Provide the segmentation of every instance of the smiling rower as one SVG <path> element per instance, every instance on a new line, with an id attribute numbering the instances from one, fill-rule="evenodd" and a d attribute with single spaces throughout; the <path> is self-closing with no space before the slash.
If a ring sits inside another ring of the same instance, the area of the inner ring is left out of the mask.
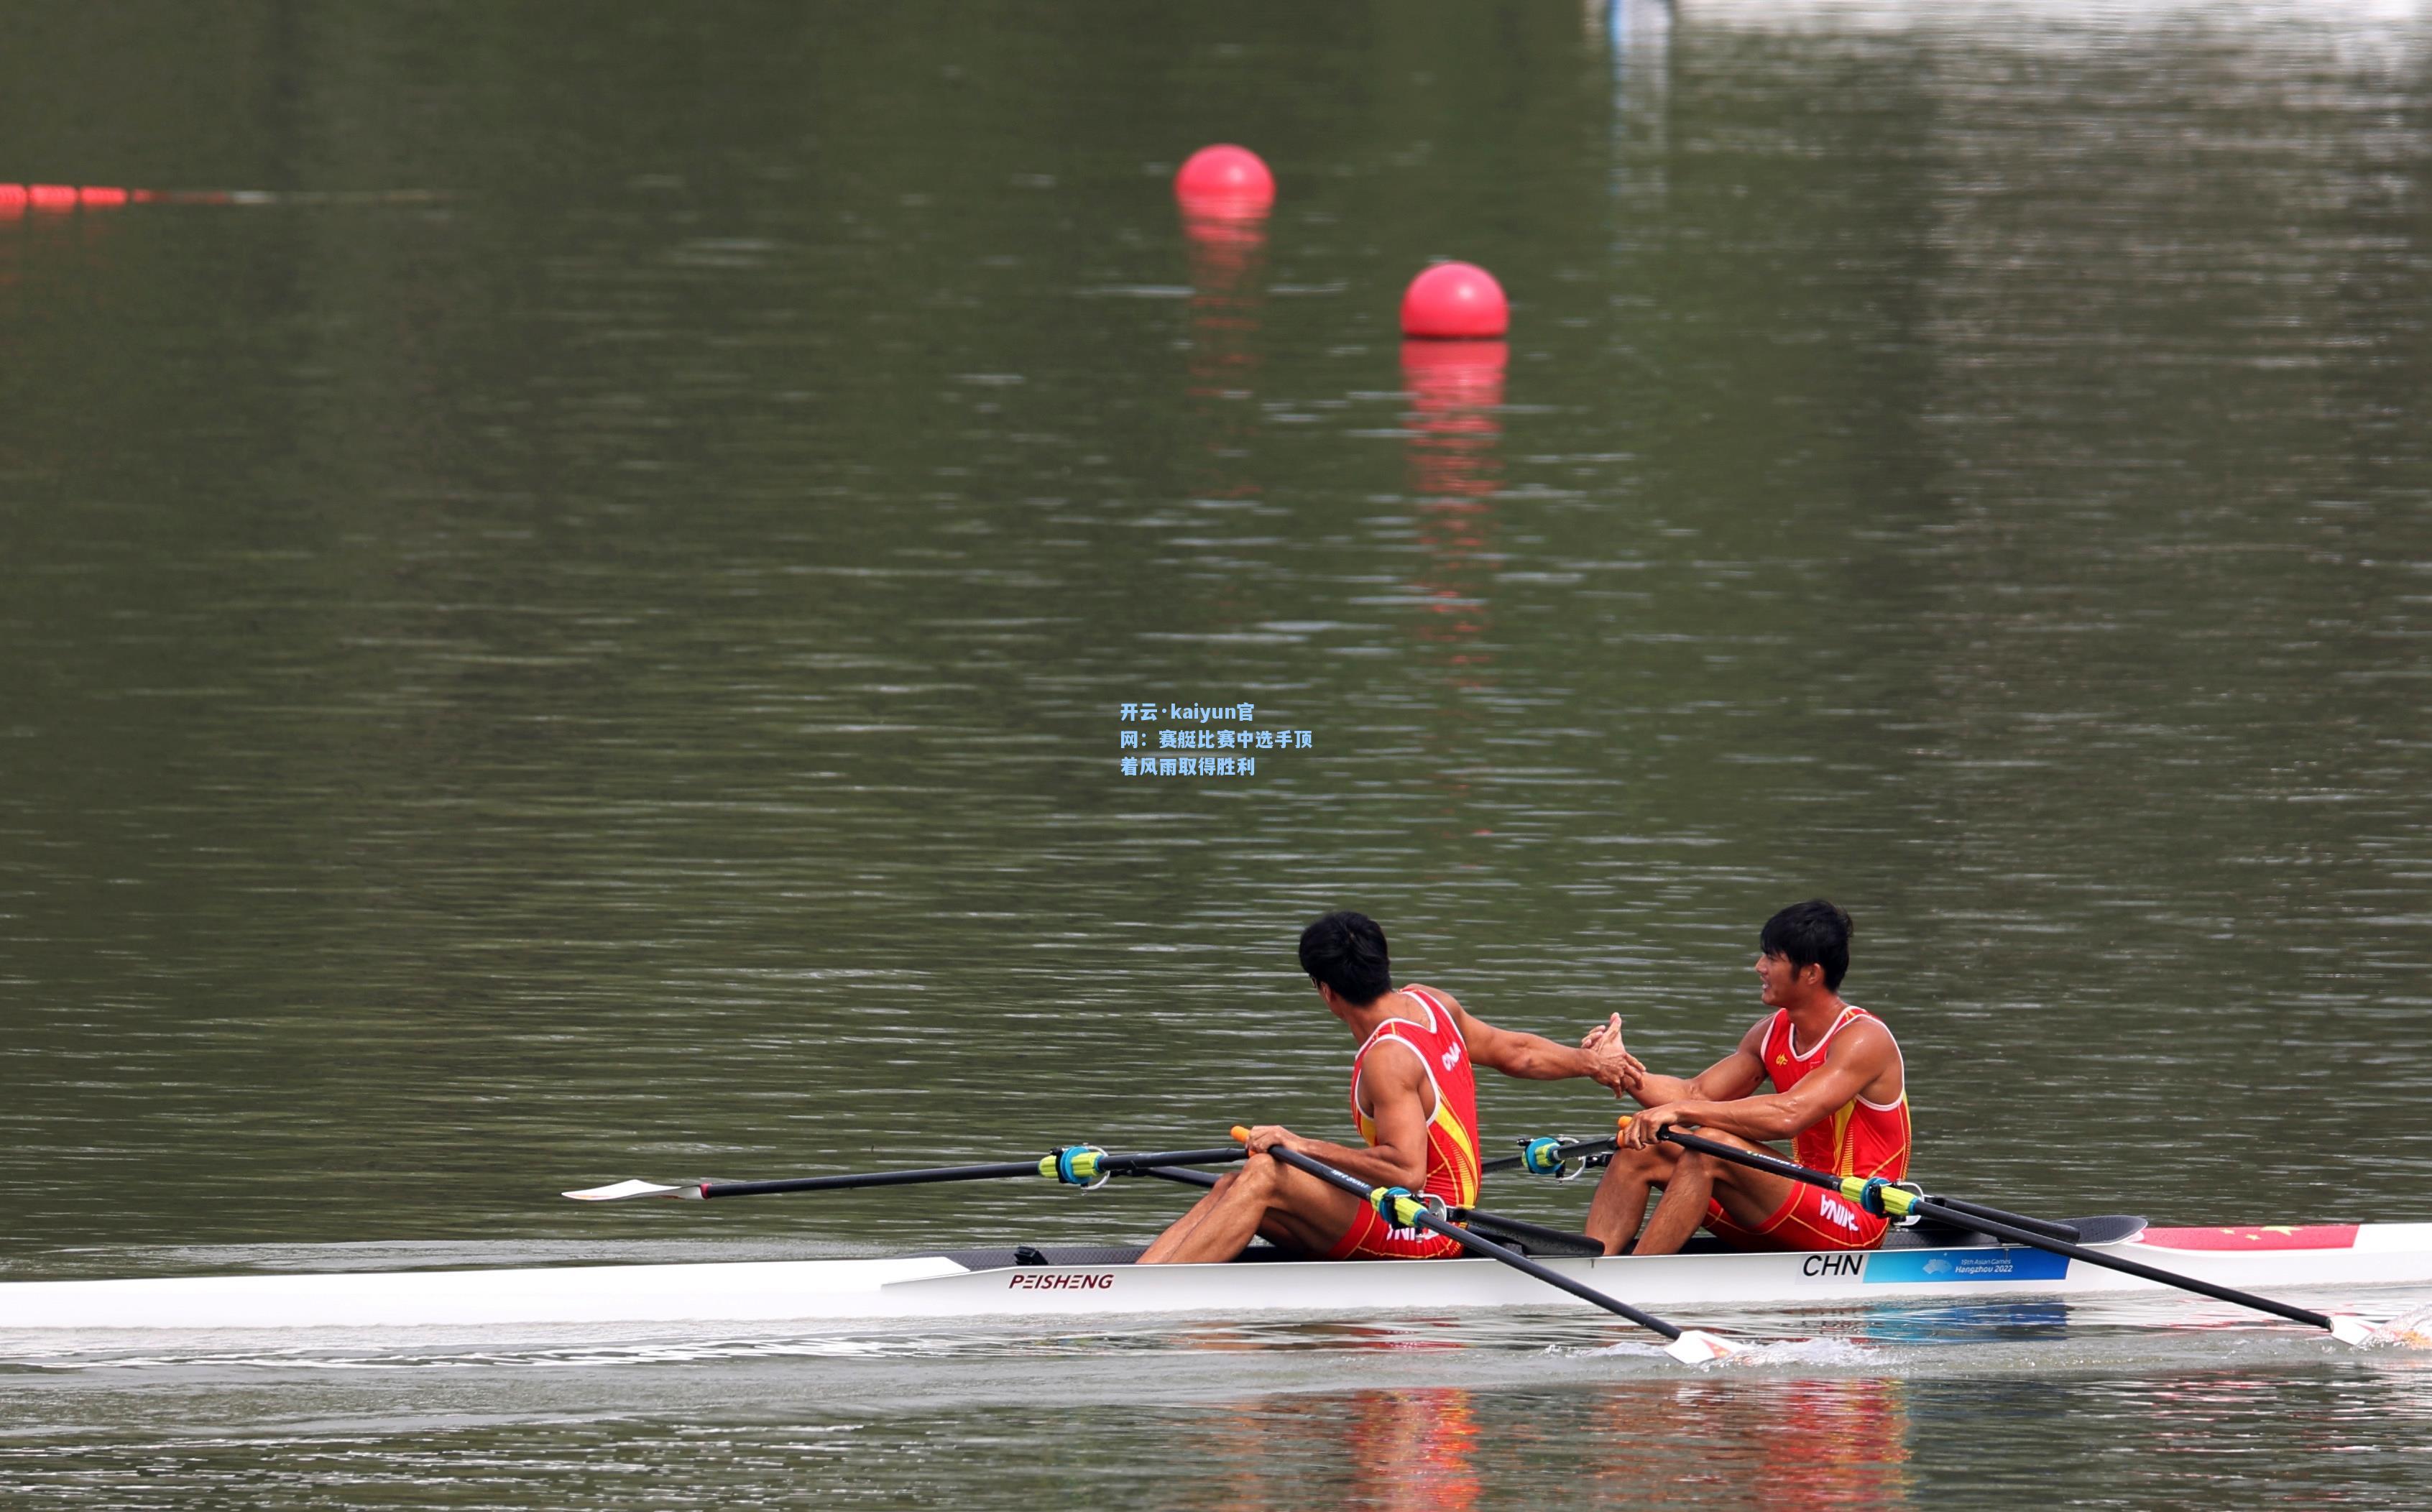
<path id="1" fill-rule="evenodd" d="M 1458 1241 L 1419 1228 L 1391 1228 L 1368 1203 L 1266 1153 L 1276 1146 L 1295 1150 L 1365 1182 L 1436 1197 L 1449 1207 L 1476 1202 L 1480 1176 L 1473 1062 L 1530 1081 L 1591 1077 L 1615 1087 L 1645 1072 L 1613 1034 L 1575 1050 L 1526 1033 L 1500 1030 L 1468 1014 L 1449 993 L 1419 984 L 1393 989 L 1386 937 L 1379 925 L 1362 914 L 1343 910 L 1310 923 L 1300 939 L 1299 960 L 1325 1003 L 1360 1043 L 1352 1067 L 1351 1107 L 1364 1148 L 1309 1139 L 1273 1124 L 1249 1130 L 1250 1158 L 1166 1230 L 1141 1256 L 1142 1265 L 1231 1260 L 1258 1235 L 1295 1253 L 1330 1258 L 1435 1258 L 1461 1252 Z"/>
<path id="2" fill-rule="evenodd" d="M 1887 1026 L 1836 994 L 1848 966 L 1851 920 L 1834 904 L 1819 899 L 1786 907 L 1765 924 L 1755 968 L 1770 1016 L 1752 1026 L 1731 1054 L 1692 1080 L 1627 1072 L 1620 1087 L 1645 1108 L 1630 1119 L 1593 1201 L 1586 1228 L 1612 1253 L 1661 1254 L 1678 1252 L 1700 1223 L 1730 1246 L 1746 1250 L 1866 1250 L 1881 1243 L 1889 1220 L 1816 1186 L 1676 1147 L 1658 1138 L 1667 1126 L 1695 1127 L 1708 1138 L 1753 1151 L 1764 1141 L 1789 1138 L 1798 1164 L 1831 1173 L 1899 1181 L 1911 1153 L 1911 1120 L 1902 1057 Z M 1590 1049 L 1620 1047 L 1620 1021 L 1616 1017 L 1582 1041 Z M 1640 1233 L 1647 1197 L 1654 1186 L 1664 1194 Z M 1776 1090 L 1757 1096 L 1761 1080 Z"/>

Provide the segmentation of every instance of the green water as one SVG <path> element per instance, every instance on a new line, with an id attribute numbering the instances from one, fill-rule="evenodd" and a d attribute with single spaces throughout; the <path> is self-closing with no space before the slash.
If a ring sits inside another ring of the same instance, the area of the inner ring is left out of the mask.
<path id="1" fill-rule="evenodd" d="M 0 178 L 271 193 L 268 204 L 156 203 L 0 220 L 0 1267 L 7 1279 L 436 1260 L 873 1252 L 972 1241 L 1146 1238 L 1178 1197 L 993 1187 L 698 1207 L 577 1209 L 554 1191 L 621 1177 L 746 1176 L 1025 1153 L 1083 1137 L 1137 1149 L 1205 1144 L 1245 1117 L 1343 1137 L 1347 1041 L 1292 968 L 1298 926 L 1334 905 L 1381 918 L 1400 967 L 1495 1021 L 1565 1035 L 1614 1010 L 1659 1069 L 1697 1069 L 1752 1020 L 1754 930 L 1782 902 L 1829 894 L 1859 919 L 1849 992 L 1900 1035 L 1929 1181 L 2017 1206 L 2196 1222 L 2432 1218 L 2432 761 L 2428 22 L 2408 8 L 1647 7 L 1590 6 L 589 8 L 129 6 L 24 21 L 25 77 L 0 96 Z M 2138 1330 L 2031 1311 L 1810 1319 L 1832 1342 L 1745 1376 L 1675 1380 L 1569 1318 L 1438 1326 L 600 1344 L 594 1351 L 416 1340 L 337 1358 L 227 1349 L 0 1358 L 0 1495 L 31 1504 L 732 1505 L 747 1501 L 1451 1505 L 2044 1499 L 2131 1505 L 2420 1501 L 2431 1375 L 2264 1329 Z M 1123 703 L 1255 704 L 1253 727 L 1310 733 L 1243 778 L 1123 777 Z M 1452 255 L 1493 267 L 1514 297 L 1508 355 L 1445 367 L 1398 338 L 1401 285 Z M 1222 139 L 1257 146 L 1281 184 L 1266 222 L 1194 236 L 1167 186 L 1190 148 Z M 1483 1087 L 1487 1139 L 1599 1128 L 1611 1105 L 1577 1084 Z M 1562 1221 L 1579 1194 L 1518 1187 L 1496 1205 Z"/>

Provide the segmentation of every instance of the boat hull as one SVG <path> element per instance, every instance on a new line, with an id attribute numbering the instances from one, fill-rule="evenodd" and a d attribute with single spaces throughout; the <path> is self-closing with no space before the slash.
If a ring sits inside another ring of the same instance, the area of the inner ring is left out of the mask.
<path id="1" fill-rule="evenodd" d="M 1118 1263 L 988 1264 L 933 1254 L 891 1258 L 16 1283 L 0 1285 L 0 1332 L 827 1322 L 984 1318 L 1081 1318 L 1168 1314 L 1239 1318 L 1297 1314 L 1357 1317 L 1460 1313 L 1486 1307 L 1579 1308 L 1588 1305 L 1490 1259 L 1372 1262 L 1281 1261 L 1159 1267 Z M 2037 1250 L 1984 1245 L 1889 1248 L 1870 1252 L 1702 1253 L 1650 1257 L 1545 1258 L 1544 1264 L 1657 1314 L 1860 1304 L 1894 1299 L 1963 1300 L 2163 1291 L 2153 1283 Z M 2270 1294 L 2314 1286 L 2432 1285 L 2432 1223 L 2316 1229 L 2153 1230 L 2097 1249 L 2200 1278 Z"/>

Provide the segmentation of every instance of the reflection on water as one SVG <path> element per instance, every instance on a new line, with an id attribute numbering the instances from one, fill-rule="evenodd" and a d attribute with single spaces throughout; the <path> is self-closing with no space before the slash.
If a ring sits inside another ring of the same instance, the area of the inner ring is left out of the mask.
<path id="1" fill-rule="evenodd" d="M 1256 381 L 1267 227 L 1262 214 L 1193 212 L 1186 204 L 1183 224 L 1191 262 L 1189 389 L 1196 439 L 1204 449 L 1206 473 L 1196 491 L 1202 497 L 1229 500 L 1255 497 L 1261 490 L 1247 469 L 1257 430 Z"/>
<path id="2" fill-rule="evenodd" d="M 1403 382 L 1410 395 L 1408 461 L 1410 500 L 1416 526 L 1414 579 L 1410 588 L 1420 612 L 1414 626 L 1420 652 L 1414 664 L 1433 676 L 1433 713 L 1425 727 L 1423 749 L 1430 787 L 1442 794 L 1447 832 L 1458 835 L 1494 717 L 1475 696 L 1493 689 L 1495 577 L 1502 560 L 1495 538 L 1501 426 L 1495 412 L 1502 404 L 1510 347 L 1502 341 L 1404 341 L 1401 350 Z"/>
<path id="3" fill-rule="evenodd" d="M 1420 575 L 1414 585 L 1426 613 L 1418 632 L 1450 672 L 1453 690 L 1477 685 L 1492 655 L 1478 643 L 1491 625 L 1490 579 L 1496 562 L 1494 496 L 1498 490 L 1500 426 L 1495 413 L 1502 401 L 1509 345 L 1502 342 L 1412 341 L 1402 344 L 1403 379 L 1410 394 L 1410 479 L 1418 523 Z"/>
<path id="4" fill-rule="evenodd" d="M 1218 1469 L 1207 1505 L 1250 1507 L 1283 1505 L 1311 1483 L 1339 1488 L 1360 1505 L 1394 1508 L 1476 1507 L 1492 1488 L 1510 1486 L 1516 1467 L 1567 1504 L 1673 1505 L 1790 1504 L 1817 1507 L 1908 1506 L 1910 1485 L 1903 1381 L 1857 1379 L 1782 1382 L 1761 1403 L 1745 1387 L 1705 1382 L 1600 1386 L 1560 1401 L 1447 1387 L 1349 1390 L 1338 1400 L 1302 1398 L 1218 1413 L 1190 1439 L 1189 1462 Z"/>
<path id="5" fill-rule="evenodd" d="M 926 1500 L 953 1492 L 977 1506 L 1015 1506 L 1105 1493 L 1189 1507 L 1492 1505 L 1527 1499 L 1595 1507 L 1793 1504 L 1834 1508 L 2043 1501 L 2150 1505 L 2265 1499 L 2298 1480 L 2324 1504 L 2412 1504 L 2427 1484 L 2412 1441 L 2422 1427 L 2420 1380 L 2210 1372 L 2161 1381 L 2124 1377 L 1588 1385 L 1559 1389 L 1336 1386 L 1242 1401 L 1168 1403 L 890 1402 L 879 1411 L 805 1390 L 800 1364 L 721 1365 L 718 1381 L 645 1395 L 617 1421 L 595 1421 L 566 1375 L 527 1374 L 515 1400 L 463 1399 L 478 1410 L 406 1431 L 376 1419 L 314 1422 L 266 1416 L 245 1434 L 131 1438 L 119 1423 L 96 1419 L 72 1450 L 0 1441 L 0 1490 L 159 1506 L 179 1493 L 323 1506 L 425 1493 L 475 1477 L 488 1497 L 511 1505 L 708 1506 L 749 1501 Z M 2081 1453 L 2048 1453 L 2054 1426 L 2076 1422 L 2099 1434 Z"/>

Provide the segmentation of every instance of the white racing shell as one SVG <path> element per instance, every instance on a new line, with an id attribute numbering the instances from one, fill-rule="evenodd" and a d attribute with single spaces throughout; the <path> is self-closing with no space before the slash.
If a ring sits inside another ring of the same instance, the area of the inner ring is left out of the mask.
<path id="1" fill-rule="evenodd" d="M 1046 1252 L 1047 1264 L 1012 1263 L 1013 1251 L 883 1258 L 12 1283 L 0 1285 L 0 1330 L 276 1329 L 533 1324 L 754 1323 L 1168 1314 L 1236 1319 L 1295 1314 L 1358 1318 L 1509 1307 L 1585 1308 L 1586 1304 L 1493 1260 L 1282 1261 L 1150 1267 L 1127 1263 L 1134 1251 Z M 1972 1299 L 2163 1291 L 2156 1284 L 2039 1250 L 1993 1244 L 1905 1244 L 1867 1252 L 1707 1253 L 1596 1259 L 1540 1256 L 1547 1264 L 1614 1297 L 1660 1314 L 1694 1316 L 1702 1310 L 1853 1304 L 1896 1298 Z M 2272 1296 L 2305 1287 L 2432 1285 L 2432 1223 L 2145 1230 L 2094 1248 L 2185 1274 Z"/>

